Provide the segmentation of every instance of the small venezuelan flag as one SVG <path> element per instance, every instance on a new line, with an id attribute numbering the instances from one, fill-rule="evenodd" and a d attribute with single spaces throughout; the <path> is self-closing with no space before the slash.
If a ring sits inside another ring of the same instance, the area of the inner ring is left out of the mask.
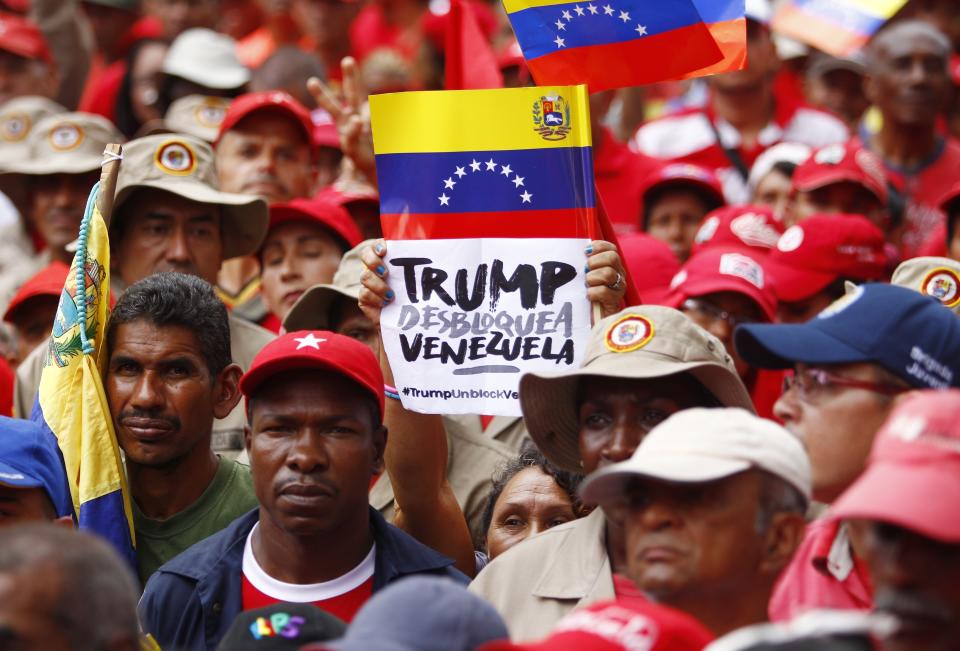
<path id="1" fill-rule="evenodd" d="M 498 237 L 511 238 L 585 238 L 592 235 L 595 224 L 592 153 L 588 97 L 584 86 L 566 87 L 420 92 L 374 95 L 369 99 L 384 233 L 388 240 Z"/>
<path id="2" fill-rule="evenodd" d="M 102 382 L 101 370 L 106 362 L 105 332 L 109 313 L 110 281 L 110 264 L 107 226 L 95 203 L 100 188 L 98 183 L 91 193 L 81 228 L 77 251 L 61 295 L 41 379 L 38 398 L 34 405 L 31 417 L 57 439 L 63 458 L 79 527 L 93 532 L 107 539 L 133 565 L 135 561 L 132 510 L 118 446 Z"/>
<path id="3" fill-rule="evenodd" d="M 841 57 L 846 56 L 863 47 L 882 25 L 906 4 L 906 0 L 788 0 L 780 8 L 774 18 L 772 26 L 777 32 L 804 42 L 835 56 Z"/>
<path id="4" fill-rule="evenodd" d="M 546 0 L 502 0 L 530 70 L 539 85 L 586 83 L 592 91 L 684 78 L 694 72 L 721 61 L 724 56 L 692 0 L 604 0 L 581 2 Z M 704 0 L 707 5 L 717 0 Z"/>

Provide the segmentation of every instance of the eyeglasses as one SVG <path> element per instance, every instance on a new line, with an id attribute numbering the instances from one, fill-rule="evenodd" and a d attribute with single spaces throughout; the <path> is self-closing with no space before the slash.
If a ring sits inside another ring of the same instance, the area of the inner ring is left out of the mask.
<path id="1" fill-rule="evenodd" d="M 806 402 L 814 401 L 827 388 L 834 387 L 857 388 L 889 396 L 896 395 L 908 391 L 910 387 L 854 379 L 834 374 L 820 368 L 807 368 L 792 375 L 785 376 L 783 382 L 783 393 L 787 393 L 790 389 L 796 388 L 799 399 Z"/>
<path id="2" fill-rule="evenodd" d="M 695 311 L 712 321 L 722 320 L 733 330 L 739 325 L 743 324 L 756 323 L 758 319 L 751 317 L 736 315 L 721 309 L 709 302 L 698 299 L 691 298 L 685 300 L 682 305 L 683 310 Z"/>

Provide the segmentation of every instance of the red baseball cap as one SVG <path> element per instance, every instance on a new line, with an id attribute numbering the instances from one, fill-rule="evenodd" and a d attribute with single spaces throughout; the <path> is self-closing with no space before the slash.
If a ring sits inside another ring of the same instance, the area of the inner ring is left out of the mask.
<path id="1" fill-rule="evenodd" d="M 828 145 L 817 150 L 803 163 L 797 167 L 792 178 L 792 191 L 810 191 L 844 181 L 856 183 L 866 188 L 885 206 L 888 201 L 888 188 L 882 162 L 874 153 L 853 141 L 842 144 Z"/>
<path id="2" fill-rule="evenodd" d="M 633 233 L 618 236 L 621 256 L 628 269 L 631 281 L 636 287 L 643 304 L 666 305 L 669 292 L 669 286 L 672 279 L 680 270 L 680 263 L 670 247 L 664 242 L 644 233 Z"/>
<path id="3" fill-rule="evenodd" d="M 806 299 L 820 291 L 839 278 L 844 277 L 862 281 L 885 280 L 888 261 L 883 232 L 867 218 L 859 215 L 814 215 L 790 227 L 781 237 L 764 261 L 774 293 L 779 301 L 794 302 Z"/>
<path id="4" fill-rule="evenodd" d="M 957 506 L 960 502 L 960 389 L 918 391 L 907 395 L 898 403 L 877 435 L 866 470 L 834 504 L 832 511 L 835 516 L 845 519 L 865 519 L 891 523 L 944 543 L 960 544 L 960 518 L 957 513 Z"/>
<path id="5" fill-rule="evenodd" d="M 631 598 L 597 603 L 572 612 L 559 621 L 550 636 L 540 642 L 519 644 L 505 640 L 490 642 L 480 647 L 478 651 L 631 651 L 637 649 L 652 651 L 700 651 L 714 639 L 712 634 L 693 617 L 675 609 L 638 599 Z"/>
<path id="6" fill-rule="evenodd" d="M 353 183 L 345 184 L 338 182 L 320 190 L 315 196 L 319 199 L 328 199 L 339 205 L 344 206 L 356 202 L 368 202 L 373 203 L 379 206 L 379 196 L 375 188 L 363 183 Z"/>
<path id="7" fill-rule="evenodd" d="M 742 247 L 751 251 L 756 255 L 766 255 L 776 244 L 785 229 L 769 208 L 758 206 L 741 205 L 723 207 L 713 211 L 707 215 L 697 232 L 692 250 L 693 255 L 704 249 L 715 246 L 730 247 Z"/>
<path id="8" fill-rule="evenodd" d="M 48 63 L 54 63 L 47 41 L 40 30 L 35 24 L 24 17 L 13 13 L 0 12 L 0 49 L 1 49 L 23 58 L 42 61 Z"/>
<path id="9" fill-rule="evenodd" d="M 670 285 L 671 293 L 667 301 L 668 306 L 679 308 L 685 300 L 718 292 L 733 292 L 745 295 L 754 301 L 762 310 L 768 321 L 774 321 L 776 310 L 776 300 L 759 257 L 750 252 L 738 247 L 710 247 L 691 257 L 674 277 Z"/>
<path id="10" fill-rule="evenodd" d="M 641 186 L 641 200 L 645 203 L 650 192 L 660 188 L 673 185 L 680 186 L 692 186 L 702 191 L 717 204 L 710 209 L 724 205 L 725 201 L 722 186 L 717 176 L 710 169 L 689 163 L 667 163 L 654 171 L 645 178 Z"/>
<path id="11" fill-rule="evenodd" d="M 327 331 L 298 331 L 282 335 L 265 346 L 254 358 L 248 370 L 240 379 L 240 389 L 248 400 L 267 379 L 287 371 L 313 368 L 331 371 L 338 373 L 358 384 L 375 398 L 382 418 L 384 411 L 384 381 L 379 362 L 367 346 L 352 338 Z"/>
<path id="12" fill-rule="evenodd" d="M 20 288 L 9 304 L 3 316 L 3 320 L 12 323 L 18 309 L 31 299 L 42 296 L 60 297 L 70 268 L 66 263 L 54 261 L 25 282 Z"/>
<path id="13" fill-rule="evenodd" d="M 946 214 L 950 213 L 951 204 L 953 204 L 956 199 L 960 198 L 960 182 L 956 182 L 938 201 L 938 207 Z"/>
<path id="14" fill-rule="evenodd" d="M 313 141 L 316 146 L 321 147 L 327 147 L 341 150 L 341 145 L 340 138 L 338 130 L 332 116 L 325 110 L 321 108 L 317 108 L 310 113 L 313 127 Z"/>
<path id="15" fill-rule="evenodd" d="M 216 142 L 218 143 L 225 133 L 234 128 L 240 121 L 254 113 L 264 111 L 271 111 L 288 117 L 296 122 L 302 129 L 306 139 L 312 150 L 314 145 L 313 135 L 314 131 L 314 124 L 308 109 L 286 92 L 275 90 L 243 94 L 233 100 L 220 126 Z"/>
<path id="16" fill-rule="evenodd" d="M 307 221 L 316 223 L 328 229 L 339 239 L 345 253 L 361 242 L 363 238 L 360 231 L 353 221 L 348 211 L 341 205 L 325 197 L 294 199 L 288 202 L 271 204 L 270 208 L 269 221 L 269 230 L 281 224 L 293 221 Z"/>

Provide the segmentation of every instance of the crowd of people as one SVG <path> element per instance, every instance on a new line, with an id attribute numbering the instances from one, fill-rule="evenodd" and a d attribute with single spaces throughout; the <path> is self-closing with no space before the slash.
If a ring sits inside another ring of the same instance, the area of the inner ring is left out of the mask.
<path id="1" fill-rule="evenodd" d="M 595 189 L 613 229 L 584 250 L 586 289 L 596 317 L 580 368 L 520 378 L 520 417 L 416 413 L 402 406 L 382 343 L 381 310 L 397 298 L 390 286 L 367 99 L 373 93 L 447 89 L 454 14 L 465 12 L 495 60 L 504 86 L 534 85 L 501 4 L 480 0 L 0 0 L 0 649 L 329 649 L 335 651 L 669 651 L 792 649 L 960 651 L 960 93 L 960 12 L 950 0 L 909 0 L 856 54 L 834 57 L 777 32 L 773 13 L 785 0 L 746 0 L 747 67 L 732 73 L 590 94 Z M 136 543 L 135 568 L 93 531 L 80 531 L 61 450 L 32 415 L 87 201 L 111 142 L 124 148 L 109 218 L 111 307 L 101 379 L 129 490 Z"/>

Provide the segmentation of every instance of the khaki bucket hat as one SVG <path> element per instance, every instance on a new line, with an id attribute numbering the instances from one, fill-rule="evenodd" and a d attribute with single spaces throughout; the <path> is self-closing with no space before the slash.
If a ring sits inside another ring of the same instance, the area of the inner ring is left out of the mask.
<path id="1" fill-rule="evenodd" d="M 268 224 L 268 211 L 266 202 L 257 196 L 220 192 L 215 168 L 213 151 L 209 144 L 197 138 L 182 134 L 151 135 L 133 140 L 125 145 L 117 183 L 115 210 L 116 212 L 137 188 L 151 188 L 166 191 L 189 200 L 222 207 L 223 259 L 253 254 L 257 251 L 266 233 Z"/>
<path id="2" fill-rule="evenodd" d="M 900 264 L 896 269 L 891 280 L 891 284 L 908 288 L 928 296 L 934 297 L 956 314 L 960 315 L 960 262 L 951 259 L 940 257 L 919 257 L 907 260 Z"/>
<path id="3" fill-rule="evenodd" d="M 345 298 L 356 302 L 359 298 L 361 286 L 361 276 L 365 268 L 361 258 L 362 250 L 373 245 L 376 240 L 370 239 L 359 244 L 344 255 L 331 283 L 316 285 L 307 290 L 292 307 L 283 321 L 283 327 L 288 332 L 303 330 L 329 330 L 332 307 L 338 299 Z"/>
<path id="4" fill-rule="evenodd" d="M 653 305 L 631 307 L 604 319 L 594 326 L 581 369 L 556 373 L 527 373 L 521 378 L 519 390 L 522 413 L 529 433 L 541 451 L 556 465 L 574 472 L 581 472 L 578 435 L 577 396 L 581 379 L 590 376 L 630 379 L 650 379 L 688 373 L 697 380 L 725 407 L 740 407 L 754 413 L 753 403 L 721 341 L 693 323 L 689 318 L 675 309 Z"/>
<path id="5" fill-rule="evenodd" d="M 167 133 L 181 133 L 193 136 L 212 144 L 217 138 L 221 124 L 231 104 L 231 99 L 202 95 L 188 95 L 172 102 L 163 119 L 153 120 L 145 124 L 138 132 L 137 137 Z"/>
<path id="6" fill-rule="evenodd" d="M 38 121 L 27 135 L 25 140 L 26 152 L 12 160 L 7 160 L 6 153 L 0 154 L 0 169 L 5 173 L 32 175 L 71 174 L 82 174 L 100 169 L 106 144 L 123 142 L 124 138 L 111 122 L 100 116 L 81 112 L 68 112 L 50 115 Z"/>
<path id="7" fill-rule="evenodd" d="M 5 170 L 9 163 L 17 161 L 29 156 L 27 145 L 27 139 L 34 126 L 46 117 L 67 112 L 66 108 L 47 98 L 38 96 L 21 96 L 0 104 L 0 170 Z"/>

